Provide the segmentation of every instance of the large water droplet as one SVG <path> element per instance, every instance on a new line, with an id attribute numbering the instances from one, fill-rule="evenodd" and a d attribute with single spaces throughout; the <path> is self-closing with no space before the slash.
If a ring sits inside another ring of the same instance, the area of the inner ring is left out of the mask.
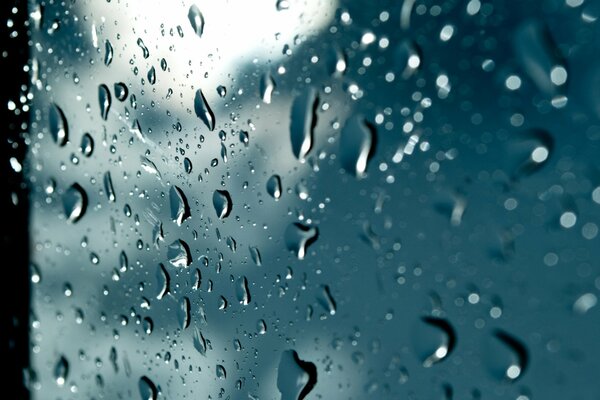
<path id="1" fill-rule="evenodd" d="M 108 66 L 110 65 L 113 59 L 113 48 L 111 43 L 109 40 L 105 40 L 105 52 L 104 63 L 107 67 Z"/>
<path id="2" fill-rule="evenodd" d="M 201 355 L 206 356 L 207 346 L 206 340 L 200 331 L 197 327 L 194 327 L 193 340 L 193 344 L 196 349 Z"/>
<path id="3" fill-rule="evenodd" d="M 249 246 L 249 250 L 251 257 L 253 261 L 257 266 L 261 266 L 262 264 L 262 258 L 260 252 L 258 248 L 254 246 Z"/>
<path id="4" fill-rule="evenodd" d="M 196 34 L 201 38 L 203 33 L 205 23 L 203 15 L 198 7 L 194 4 L 189 8 L 188 17 L 192 28 Z"/>
<path id="5" fill-rule="evenodd" d="M 242 277 L 237 280 L 236 287 L 236 295 L 239 302 L 243 305 L 248 305 L 251 300 L 250 292 L 248 286 L 248 282 L 246 277 Z"/>
<path id="6" fill-rule="evenodd" d="M 125 101 L 128 95 L 128 89 L 126 85 L 122 82 L 118 82 L 113 85 L 113 89 L 115 96 L 118 100 L 122 102 Z"/>
<path id="7" fill-rule="evenodd" d="M 413 339 L 415 352 L 421 361 L 423 366 L 427 368 L 447 358 L 454 349 L 456 342 L 456 335 L 454 330 L 450 324 L 444 319 L 431 317 L 422 317 L 413 332 Z"/>
<path id="8" fill-rule="evenodd" d="M 281 179 L 279 175 L 272 175 L 268 180 L 266 186 L 266 187 L 268 194 L 276 200 L 278 200 L 281 196 L 282 192 L 281 183 Z"/>
<path id="9" fill-rule="evenodd" d="M 148 71 L 147 76 L 148 82 L 152 85 L 154 85 L 156 82 L 156 71 L 154 66 L 152 66 Z"/>
<path id="10" fill-rule="evenodd" d="M 49 111 L 49 127 L 51 135 L 53 139 L 58 145 L 62 147 L 67 143 L 68 139 L 68 126 L 66 118 L 61 108 L 55 104 L 51 104 Z"/>
<path id="11" fill-rule="evenodd" d="M 185 220 L 191 216 L 190 210 L 186 196 L 180 188 L 176 186 L 171 186 L 170 192 L 170 196 L 171 218 L 180 226 Z"/>
<path id="12" fill-rule="evenodd" d="M 221 219 L 228 217 L 232 209 L 233 205 L 231 197 L 228 191 L 224 190 L 215 190 L 213 197 L 213 204 L 218 218 Z"/>
<path id="13" fill-rule="evenodd" d="M 217 366 L 216 364 L 216 376 L 220 379 L 226 379 L 226 371 L 223 365 L 218 364 Z"/>
<path id="14" fill-rule="evenodd" d="M 198 89 L 195 94 L 194 103 L 194 109 L 196 114 L 206 125 L 211 132 L 215 129 L 215 123 L 216 123 L 214 114 L 207 101 L 201 89 Z"/>
<path id="15" fill-rule="evenodd" d="M 54 371 L 54 378 L 58 386 L 63 386 L 65 383 L 69 373 L 69 364 L 67 359 L 63 356 L 61 356 L 55 366 Z"/>
<path id="16" fill-rule="evenodd" d="M 157 389 L 154 383 L 146 376 L 142 376 L 139 381 L 138 384 L 141 400 L 156 400 L 158 393 Z"/>
<path id="17" fill-rule="evenodd" d="M 295 98 L 292 105 L 290 125 L 290 130 L 292 149 L 293 153 L 298 159 L 303 160 L 309 153 L 313 145 L 313 134 L 317 121 L 317 117 L 316 113 L 319 101 L 316 89 L 312 87 L 307 87 L 304 91 Z"/>
<path id="18" fill-rule="evenodd" d="M 360 115 L 355 115 L 348 120 L 342 130 L 340 140 L 340 161 L 343 168 L 357 177 L 363 177 L 366 171 L 368 162 L 374 152 L 376 141 L 376 137 L 375 128 L 370 124 Z"/>
<path id="19" fill-rule="evenodd" d="M 104 84 L 99 85 L 98 94 L 100 109 L 100 113 L 103 120 L 107 120 L 108 115 L 111 105 L 111 95 L 108 87 Z"/>
<path id="20" fill-rule="evenodd" d="M 189 326 L 191 318 L 190 313 L 190 309 L 191 307 L 189 298 L 184 296 L 180 301 L 178 311 L 177 313 L 179 325 L 181 329 L 185 329 Z"/>
<path id="21" fill-rule="evenodd" d="M 104 175 L 104 179 L 103 179 L 105 191 L 108 198 L 109 202 L 115 202 L 116 200 L 116 195 L 114 189 L 110 172 L 107 171 Z"/>
<path id="22" fill-rule="evenodd" d="M 142 38 L 138 38 L 137 43 L 137 44 L 142 50 L 144 59 L 147 59 L 149 56 L 149 51 L 147 47 L 143 41 Z"/>
<path id="23" fill-rule="evenodd" d="M 260 88 L 261 98 L 264 103 L 269 104 L 271 103 L 272 95 L 276 87 L 275 81 L 274 80 L 269 72 L 267 72 L 261 77 L 260 84 Z"/>
<path id="24" fill-rule="evenodd" d="M 74 223 L 79 221 L 84 215 L 86 211 L 87 207 L 87 195 L 85 191 L 78 183 L 74 183 L 69 189 L 67 189 L 63 195 L 63 204 L 65 213 L 68 221 Z"/>
<path id="25" fill-rule="evenodd" d="M 522 342 L 506 332 L 500 330 L 496 330 L 485 343 L 484 352 L 484 363 L 491 375 L 499 381 L 508 381 L 513 382 L 520 378 L 524 373 L 528 363 L 528 352 L 525 346 Z"/>
<path id="26" fill-rule="evenodd" d="M 178 239 L 171 243 L 168 248 L 167 255 L 168 259 L 171 264 L 176 267 L 187 267 L 192 263 L 191 255 L 189 247 L 185 241 Z"/>
<path id="27" fill-rule="evenodd" d="M 304 259 L 308 247 L 318 239 L 318 227 L 312 227 L 299 223 L 292 223 L 287 228 L 284 235 L 287 249 L 293 251 L 297 258 L 301 260 Z"/>
<path id="28" fill-rule="evenodd" d="M 277 387 L 282 396 L 281 400 L 302 400 L 307 396 L 317 383 L 317 369 L 315 364 L 300 359 L 296 351 L 292 350 L 287 350 L 282 353 L 278 369 L 277 383 Z"/>
<path id="29" fill-rule="evenodd" d="M 85 133 L 82 137 L 80 146 L 80 150 L 82 154 L 86 157 L 90 157 L 92 155 L 94 148 L 94 141 L 92 137 L 89 133 Z"/>

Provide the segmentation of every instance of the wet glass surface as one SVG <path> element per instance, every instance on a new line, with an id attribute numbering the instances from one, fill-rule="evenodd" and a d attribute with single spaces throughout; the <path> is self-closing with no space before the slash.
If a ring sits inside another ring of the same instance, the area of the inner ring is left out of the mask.
<path id="1" fill-rule="evenodd" d="M 300 1 L 196 1 L 91 1 L 31 2 L 31 123 L 26 178 L 31 188 L 31 392 L 34 399 L 183 399 L 190 398 L 257 399 L 597 399 L 600 393 L 595 377 L 600 367 L 599 260 L 600 155 L 600 3 L 592 0 Z"/>

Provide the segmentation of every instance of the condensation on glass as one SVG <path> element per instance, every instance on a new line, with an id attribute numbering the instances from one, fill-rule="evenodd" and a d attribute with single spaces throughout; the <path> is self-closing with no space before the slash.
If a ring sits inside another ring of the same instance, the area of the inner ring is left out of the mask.
<path id="1" fill-rule="evenodd" d="M 503 399 L 598 398 L 600 311 L 597 305 L 600 283 L 598 233 L 600 198 L 600 3 L 591 0 L 459 1 L 241 0 L 217 1 L 67 0 L 30 2 L 31 57 L 30 62 L 32 114 L 26 178 L 31 188 L 32 295 L 31 330 L 32 369 L 26 376 L 34 399 L 106 398 L 157 399 Z"/>

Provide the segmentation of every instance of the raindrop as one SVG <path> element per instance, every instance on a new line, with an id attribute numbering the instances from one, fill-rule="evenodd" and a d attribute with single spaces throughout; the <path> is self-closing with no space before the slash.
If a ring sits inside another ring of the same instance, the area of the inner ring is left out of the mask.
<path id="1" fill-rule="evenodd" d="M 276 5 L 276 7 L 277 11 L 288 10 L 289 8 L 289 0 L 277 0 Z"/>
<path id="2" fill-rule="evenodd" d="M 200 331 L 197 327 L 194 327 L 193 339 L 193 343 L 194 347 L 201 355 L 206 356 L 207 346 L 206 340 Z"/>
<path id="3" fill-rule="evenodd" d="M 177 314 L 179 325 L 181 329 L 185 329 L 189 326 L 191 317 L 190 314 L 190 302 L 189 298 L 184 296 L 180 301 L 178 310 Z"/>
<path id="4" fill-rule="evenodd" d="M 249 250 L 251 257 L 253 261 L 257 266 L 261 266 L 262 264 L 262 258 L 258 248 L 254 246 L 249 246 Z"/>
<path id="5" fill-rule="evenodd" d="M 195 4 L 190 7 L 188 14 L 188 18 L 193 29 L 196 34 L 200 37 L 202 37 L 205 23 L 203 15 L 198 7 Z"/>
<path id="6" fill-rule="evenodd" d="M 270 196 L 277 200 L 281 197 L 282 192 L 281 183 L 281 179 L 279 175 L 272 175 L 268 180 L 266 186 L 267 191 Z"/>
<path id="7" fill-rule="evenodd" d="M 215 209 L 218 218 L 221 219 L 228 217 L 232 209 L 233 204 L 232 203 L 231 197 L 228 191 L 224 190 L 215 190 L 213 197 L 213 205 Z"/>
<path id="8" fill-rule="evenodd" d="M 86 157 L 90 157 L 92 155 L 94 148 L 94 141 L 92 137 L 89 133 L 85 133 L 82 137 L 80 146 L 80 150 L 82 154 Z"/>
<path id="9" fill-rule="evenodd" d="M 63 386 L 65 383 L 69 373 L 69 364 L 67 360 L 64 356 L 61 356 L 55 366 L 54 371 L 54 378 L 58 386 Z"/>
<path id="10" fill-rule="evenodd" d="M 161 179 L 161 175 L 160 171 L 156 167 L 155 163 L 146 157 L 142 156 L 140 156 L 140 160 L 142 169 L 147 172 L 151 174 L 155 175 L 160 179 Z"/>
<path id="11" fill-rule="evenodd" d="M 171 218 L 175 222 L 180 226 L 185 220 L 191 216 L 190 210 L 187 199 L 183 191 L 179 187 L 175 186 L 171 186 L 170 192 L 170 196 Z"/>
<path id="12" fill-rule="evenodd" d="M 79 221 L 84 215 L 86 211 L 88 201 L 87 200 L 87 195 L 85 191 L 78 183 L 74 183 L 69 189 L 67 189 L 63 195 L 63 204 L 65 213 L 68 221 L 74 223 Z"/>
<path id="13" fill-rule="evenodd" d="M 137 44 L 142 50 L 143 54 L 143 58 L 146 59 L 149 57 L 149 51 L 148 49 L 141 38 L 138 38 L 137 43 Z"/>
<path id="14" fill-rule="evenodd" d="M 216 90 L 217 90 L 218 95 L 222 98 L 224 98 L 226 96 L 227 90 L 225 86 L 221 85 L 219 85 Z"/>
<path id="15" fill-rule="evenodd" d="M 98 91 L 100 110 L 100 114 L 103 120 L 107 120 L 108 115 L 111 105 L 111 96 L 110 92 L 108 88 L 105 84 L 100 84 Z"/>
<path id="16" fill-rule="evenodd" d="M 156 400 L 158 393 L 157 389 L 154 383 L 146 376 L 142 376 L 138 383 L 139 390 L 140 392 L 141 400 Z"/>
<path id="17" fill-rule="evenodd" d="M 220 365 L 216 365 L 216 376 L 220 379 L 226 379 L 226 371 L 223 365 L 218 364 Z"/>
<path id="18" fill-rule="evenodd" d="M 178 239 L 171 243 L 168 248 L 167 252 L 167 256 L 171 264 L 176 267 L 188 267 L 192 261 L 189 247 L 185 241 Z"/>
<path id="19" fill-rule="evenodd" d="M 293 350 L 287 350 L 282 352 L 278 370 L 277 383 L 277 387 L 282 396 L 281 400 L 302 400 L 308 395 L 317 383 L 317 369 L 314 363 L 301 360 L 297 352 Z"/>
<path id="20" fill-rule="evenodd" d="M 125 101 L 128 95 L 128 89 L 126 85 L 122 82 L 118 82 L 113 85 L 113 89 L 115 96 L 118 100 L 122 102 Z"/>
<path id="21" fill-rule="evenodd" d="M 103 181 L 106 194 L 108 198 L 109 202 L 114 202 L 116 201 L 116 197 L 112 181 L 110 172 L 107 171 L 104 175 Z"/>
<path id="22" fill-rule="evenodd" d="M 113 59 L 113 48 L 111 43 L 109 40 L 105 40 L 105 52 L 104 63 L 107 67 L 108 66 L 110 65 Z"/>
<path id="23" fill-rule="evenodd" d="M 143 320 L 142 327 L 144 331 L 147 335 L 150 335 L 152 333 L 153 329 L 153 322 L 151 318 L 147 317 L 146 316 Z"/>
<path id="24" fill-rule="evenodd" d="M 528 363 L 528 352 L 525 346 L 522 342 L 506 332 L 500 330 L 496 330 L 485 344 L 485 353 L 484 362 L 492 376 L 499 381 L 508 381 L 513 382 L 520 378 L 524 373 Z"/>
<path id="25" fill-rule="evenodd" d="M 286 244 L 288 250 L 293 251 L 297 258 L 301 260 L 305 257 L 308 247 L 318 239 L 318 228 L 309 226 L 299 223 L 292 223 L 287 228 L 284 235 Z"/>
<path id="26" fill-rule="evenodd" d="M 414 346 L 416 354 L 422 362 L 423 366 L 427 368 L 447 358 L 453 350 L 456 344 L 456 335 L 452 326 L 444 319 L 432 317 L 422 317 L 414 331 Z"/>
<path id="27" fill-rule="evenodd" d="M 322 288 L 321 294 L 318 298 L 319 304 L 331 315 L 335 315 L 337 308 L 336 303 L 331 294 L 330 289 L 328 285 L 323 285 Z"/>
<path id="28" fill-rule="evenodd" d="M 49 127 L 51 135 L 53 139 L 58 145 L 62 147 L 67 143 L 68 139 L 68 126 L 66 118 L 61 108 L 54 103 L 50 106 L 49 113 Z"/>
<path id="29" fill-rule="evenodd" d="M 147 74 L 147 78 L 150 84 L 153 85 L 156 83 L 156 71 L 154 66 L 153 66 L 148 70 Z"/>
<path id="30" fill-rule="evenodd" d="M 257 332 L 262 335 L 266 334 L 267 330 L 267 326 L 266 322 L 262 319 L 260 319 L 257 323 Z"/>
<path id="31" fill-rule="evenodd" d="M 158 300 L 162 299 L 165 295 L 169 293 L 170 289 L 170 277 L 164 265 L 161 263 L 158 267 L 156 273 L 157 287 L 160 289 L 156 297 Z"/>
<path id="32" fill-rule="evenodd" d="M 359 178 L 364 176 L 366 171 L 368 162 L 374 152 L 376 144 L 376 134 L 374 126 L 365 121 L 363 117 L 359 115 L 355 115 L 348 120 L 342 130 L 340 140 L 340 161 L 343 168 L 354 175 Z"/>
<path id="33" fill-rule="evenodd" d="M 214 114 L 212 110 L 208 104 L 206 99 L 201 89 L 198 89 L 195 94 L 194 103 L 194 109 L 196 114 L 206 125 L 211 132 L 215 129 L 215 118 Z"/>
<path id="34" fill-rule="evenodd" d="M 274 80 L 269 72 L 267 72 L 261 77 L 260 84 L 260 88 L 261 98 L 264 103 L 269 104 L 271 103 L 272 95 L 276 87 L 275 81 Z"/>
<path id="35" fill-rule="evenodd" d="M 319 100 L 316 89 L 312 87 L 308 87 L 294 99 L 291 112 L 290 126 L 290 130 L 292 149 L 293 153 L 298 159 L 303 160 L 308 155 L 313 145 L 313 139 L 314 131 L 317 121 L 317 117 L 316 112 L 318 108 Z"/>
<path id="36" fill-rule="evenodd" d="M 185 157 L 184 160 L 184 168 L 185 172 L 189 174 L 192 172 L 192 168 L 193 168 L 191 160 L 189 158 Z"/>
<path id="37" fill-rule="evenodd" d="M 597 296 L 592 293 L 587 293 L 582 295 L 575 301 L 573 305 L 573 309 L 576 313 L 580 314 L 584 314 L 588 312 L 591 308 L 595 307 L 598 301 Z"/>

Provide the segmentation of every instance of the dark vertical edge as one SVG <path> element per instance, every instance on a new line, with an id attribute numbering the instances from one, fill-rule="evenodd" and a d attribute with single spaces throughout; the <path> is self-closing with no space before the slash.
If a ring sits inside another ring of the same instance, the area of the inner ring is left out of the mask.
<path id="1" fill-rule="evenodd" d="M 28 17 L 27 0 L 2 0 L 0 4 L 0 67 L 2 71 L 2 90 L 0 90 L 0 121 L 2 128 L 0 139 L 0 209 L 2 215 L 2 227 L 0 231 L 2 278 L 5 288 L 1 292 L 1 318 L 0 335 L 2 351 L 5 356 L 3 360 L 2 398 L 29 399 L 30 395 L 26 385 L 25 375 L 29 368 L 29 314 L 30 310 L 29 261 L 29 206 L 28 193 L 23 174 L 18 165 L 23 166 L 26 150 L 24 137 L 29 125 L 29 114 L 19 99 L 27 93 L 28 74 L 24 68 L 29 59 L 28 30 L 27 23 Z M 9 101 L 15 102 L 16 108 L 9 107 Z"/>

